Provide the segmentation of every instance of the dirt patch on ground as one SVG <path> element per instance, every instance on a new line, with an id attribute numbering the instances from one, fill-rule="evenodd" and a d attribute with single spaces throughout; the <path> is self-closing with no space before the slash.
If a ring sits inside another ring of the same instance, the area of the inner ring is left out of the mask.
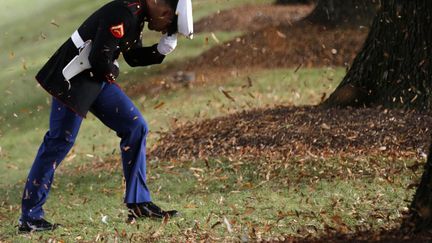
<path id="1" fill-rule="evenodd" d="M 205 68 L 227 68 L 258 67 L 270 68 L 285 67 L 296 67 L 300 65 L 307 68 L 313 67 L 332 66 L 346 66 L 350 64 L 357 54 L 361 47 L 367 34 L 367 30 L 353 29 L 333 29 L 327 30 L 319 26 L 305 24 L 305 25 L 267 27 L 258 31 L 254 31 L 246 34 L 233 40 L 213 48 L 196 58 L 189 61 L 184 68 L 186 70 L 199 70 Z"/>
<path id="2" fill-rule="evenodd" d="M 215 47 L 204 53 L 200 57 L 190 60 L 183 69 L 196 71 L 205 68 L 225 68 L 260 67 L 270 68 L 281 67 L 295 67 L 301 64 L 305 67 L 324 66 L 341 66 L 349 64 L 357 54 L 368 32 L 368 28 L 341 28 L 329 29 L 300 20 L 313 10 L 313 6 L 305 5 L 278 6 L 274 5 L 250 5 L 224 11 L 199 21 L 195 26 L 200 32 L 205 31 L 224 30 L 228 31 L 237 30 L 247 31 L 248 33 Z"/>
<path id="3" fill-rule="evenodd" d="M 325 158 L 340 156 L 356 157 L 361 155 L 400 158 L 414 158 L 418 156 L 425 157 L 425 152 L 429 139 L 429 126 L 432 121 L 432 117 L 413 111 L 403 111 L 367 108 L 363 109 L 322 109 L 318 107 L 277 107 L 272 109 L 260 109 L 243 112 L 224 117 L 185 124 L 168 133 L 163 134 L 151 153 L 153 157 L 166 160 L 187 160 L 212 157 L 221 157 L 251 160 L 289 160 L 296 157 Z"/>
<path id="4" fill-rule="evenodd" d="M 255 31 L 269 26 L 290 25 L 294 22 L 298 21 L 311 12 L 314 6 L 312 5 L 247 5 L 236 8 L 220 11 L 210 16 L 201 19 L 193 25 L 195 33 L 222 31 L 232 31 L 236 30 L 245 31 Z"/>
<path id="5" fill-rule="evenodd" d="M 291 237 L 289 236 L 284 239 L 284 242 L 303 243 L 311 243 L 326 242 L 331 243 L 335 242 L 339 243 L 352 242 L 360 242 L 401 243 L 412 243 L 410 242 L 423 243 L 430 242 L 432 239 L 432 234 L 430 233 L 408 234 L 399 229 L 385 230 L 374 232 L 367 231 L 349 234 L 338 232 L 333 229 L 328 229 L 328 234 L 319 238 L 313 237 L 307 238 L 309 237 L 303 238 Z"/>

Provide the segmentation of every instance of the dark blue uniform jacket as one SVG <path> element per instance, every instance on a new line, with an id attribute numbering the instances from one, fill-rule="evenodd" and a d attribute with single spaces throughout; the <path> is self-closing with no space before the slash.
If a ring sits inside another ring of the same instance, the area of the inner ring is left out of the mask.
<path id="1" fill-rule="evenodd" d="M 36 78 L 42 87 L 55 97 L 81 116 L 85 117 L 91 106 L 101 90 L 103 82 L 114 82 L 119 73 L 119 68 L 113 63 L 122 52 L 125 61 L 131 66 L 144 66 L 161 63 L 165 56 L 161 54 L 157 51 L 156 44 L 150 47 L 142 47 L 141 34 L 144 26 L 145 10 L 145 6 L 141 5 L 140 1 L 126 0 L 115 0 L 102 7 L 90 16 L 77 30 L 84 41 L 92 40 L 92 49 L 89 56 L 89 60 L 92 68 L 82 72 L 70 80 L 70 82 L 66 81 L 62 73 L 63 68 L 78 54 L 78 50 L 70 38 L 61 46 L 37 74 Z"/>

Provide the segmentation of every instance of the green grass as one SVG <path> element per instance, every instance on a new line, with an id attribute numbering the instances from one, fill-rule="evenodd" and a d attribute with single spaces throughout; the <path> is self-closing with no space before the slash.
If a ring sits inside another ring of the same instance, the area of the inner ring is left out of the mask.
<path id="1" fill-rule="evenodd" d="M 244 238 L 267 239 L 289 234 L 302 236 L 308 233 L 321 233 L 326 225 L 336 228 L 341 227 L 354 230 L 358 227 L 374 229 L 394 227 L 397 223 L 412 191 L 405 189 L 416 176 L 411 170 L 402 170 L 401 174 L 393 175 L 395 181 L 388 183 L 386 175 L 372 175 L 353 170 L 354 178 L 319 178 L 303 176 L 300 171 L 313 174 L 316 168 L 328 168 L 332 161 L 309 161 L 317 166 L 303 167 L 301 162 L 295 160 L 287 162 L 287 167 L 267 179 L 259 174 L 259 167 L 257 163 L 240 163 L 216 159 L 206 162 L 198 161 L 188 163 L 162 162 L 149 164 L 149 183 L 153 199 L 165 208 L 175 208 L 181 212 L 181 216 L 170 220 L 166 225 L 154 220 L 139 220 L 136 225 L 125 224 L 127 213 L 122 203 L 122 182 L 120 161 L 96 162 L 77 168 L 60 168 L 50 198 L 45 206 L 48 218 L 63 225 L 59 230 L 42 234 L 38 233 L 24 236 L 17 234 L 14 225 L 19 214 L 19 199 L 22 185 L 18 184 L 0 188 L 1 195 L 7 195 L 1 202 L 0 218 L 5 224 L 0 229 L 0 239 L 17 242 L 54 239 L 68 242 L 77 240 L 94 241 L 97 237 L 112 241 L 117 237 L 126 240 L 133 236 L 136 241 L 146 239 L 164 241 L 184 241 L 188 238 L 197 240 L 206 237 L 214 239 L 237 240 Z M 391 163 L 391 167 L 404 168 L 406 162 L 402 161 L 387 162 L 382 160 L 383 168 Z M 228 220 L 233 231 L 229 232 L 224 218 Z M 340 168 L 336 160 L 334 171 L 330 169 L 328 173 L 337 173 L 335 168 Z M 348 160 L 346 169 L 355 160 Z M 105 223 L 101 220 L 104 216 L 108 217 Z"/>

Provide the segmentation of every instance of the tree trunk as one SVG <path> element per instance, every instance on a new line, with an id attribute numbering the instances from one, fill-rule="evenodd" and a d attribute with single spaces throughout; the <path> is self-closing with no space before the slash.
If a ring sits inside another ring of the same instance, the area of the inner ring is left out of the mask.
<path id="1" fill-rule="evenodd" d="M 318 0 L 317 6 L 314 10 L 305 20 L 313 24 L 318 24 L 323 25 L 328 27 L 361 25 L 368 26 L 372 21 L 376 13 L 377 5 L 377 0 Z"/>
<path id="2" fill-rule="evenodd" d="M 391 108 L 396 107 L 424 109 L 432 108 L 431 92 L 432 84 L 431 75 L 432 65 L 430 61 L 432 54 L 432 33 L 431 29 L 432 19 L 432 0 L 383 0 L 381 8 L 374 20 L 369 34 L 362 49 L 355 59 L 348 73 L 330 97 L 324 102 L 324 106 L 365 106 L 380 105 Z"/>
<path id="3" fill-rule="evenodd" d="M 410 207 L 410 213 L 408 218 L 404 221 L 401 228 L 407 232 L 423 232 L 432 229 L 432 144 L 430 145 L 428 157 L 420 183 L 417 189 Z"/>
<path id="4" fill-rule="evenodd" d="M 296 4 L 308 4 L 313 3 L 313 0 L 276 0 L 275 4 L 279 5 Z"/>

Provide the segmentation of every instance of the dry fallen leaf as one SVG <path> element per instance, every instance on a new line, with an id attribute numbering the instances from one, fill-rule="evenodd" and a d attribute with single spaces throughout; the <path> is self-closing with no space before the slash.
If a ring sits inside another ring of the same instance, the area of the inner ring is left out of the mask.
<path id="1" fill-rule="evenodd" d="M 108 216 L 106 215 L 102 215 L 101 219 L 102 223 L 107 224 L 108 224 L 107 219 L 108 221 Z"/>
<path id="2" fill-rule="evenodd" d="M 225 224 L 229 233 L 232 233 L 233 232 L 232 227 L 230 223 L 226 217 L 224 215 L 223 221 L 224 219 L 224 224 Z"/>
<path id="3" fill-rule="evenodd" d="M 53 18 L 50 23 L 50 24 L 55 26 L 56 27 L 60 27 Z"/>
<path id="4" fill-rule="evenodd" d="M 381 109 L 370 108 L 364 109 L 321 109 L 317 107 L 279 107 L 268 109 L 257 109 L 214 119 L 200 121 L 196 123 L 177 124 L 173 130 L 166 133 L 162 133 L 160 139 L 152 149 L 151 154 L 161 159 L 180 161 L 190 159 L 203 159 L 221 156 L 234 159 L 262 160 L 266 163 L 261 163 L 263 178 L 267 177 L 271 180 L 271 174 L 278 166 L 291 166 L 284 163 L 275 167 L 273 161 L 285 160 L 294 156 L 298 157 L 305 156 L 311 159 L 323 159 L 336 156 L 351 156 L 358 157 L 362 155 L 386 157 L 397 158 L 421 158 L 422 154 L 417 151 L 427 151 L 427 145 L 429 126 L 432 121 L 432 117 L 422 113 L 391 110 L 385 112 Z M 373 174 L 379 173 L 371 168 L 358 168 L 363 171 L 359 173 L 354 167 L 349 167 L 352 172 L 352 177 L 362 176 L 365 172 Z M 340 176 L 350 176 L 347 172 L 347 166 L 343 165 L 339 172 Z M 326 176 L 329 171 L 325 170 L 318 174 L 322 177 Z M 391 164 L 385 164 L 390 169 L 395 167 Z M 202 172 L 194 171 L 199 177 Z M 391 118 L 396 122 L 388 122 Z M 221 180 L 223 176 L 215 176 Z"/>
<path id="5" fill-rule="evenodd" d="M 230 94 L 229 95 L 230 91 L 226 91 L 221 87 L 219 87 L 219 91 L 223 93 L 225 97 L 232 101 L 233 102 L 235 102 L 235 100 Z"/>
<path id="6" fill-rule="evenodd" d="M 161 102 L 155 106 L 154 106 L 153 110 L 154 108 L 155 110 L 160 108 L 165 105 L 165 102 Z"/>

